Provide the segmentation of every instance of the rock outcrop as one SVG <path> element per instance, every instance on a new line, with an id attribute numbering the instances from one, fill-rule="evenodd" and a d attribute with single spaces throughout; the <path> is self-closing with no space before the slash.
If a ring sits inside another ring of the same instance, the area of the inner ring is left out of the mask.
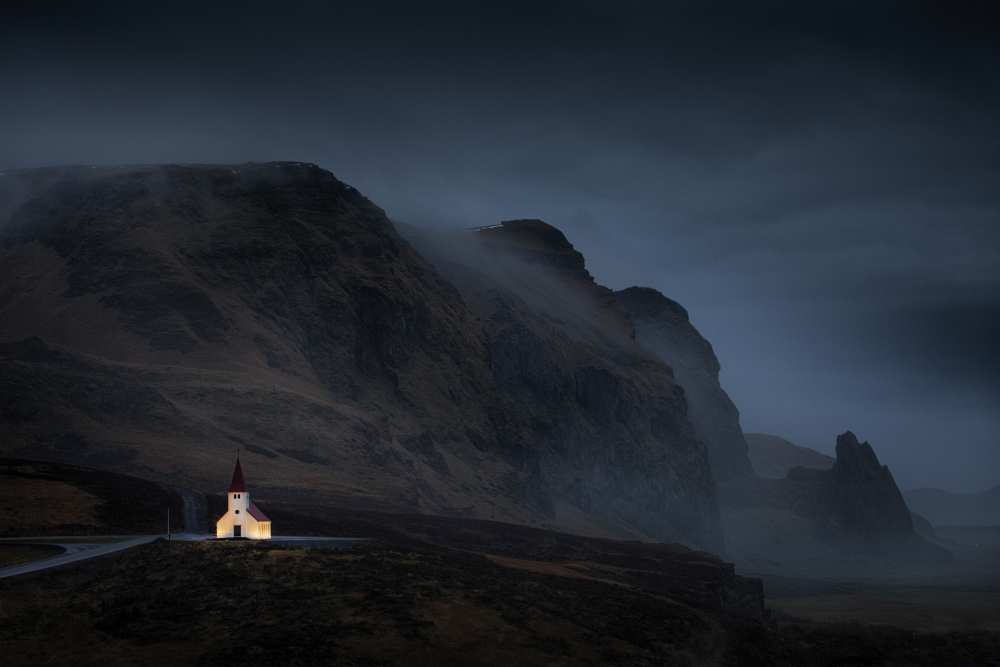
<path id="1" fill-rule="evenodd" d="M 848 431 L 837 437 L 836 461 L 829 470 L 793 467 L 784 479 L 770 479 L 754 476 L 732 481 L 721 486 L 724 522 L 730 551 L 738 560 L 775 563 L 823 563 L 817 567 L 836 569 L 883 567 L 899 564 L 927 564 L 947 561 L 951 556 L 944 550 L 926 541 L 918 535 L 910 512 L 887 466 L 881 465 L 871 445 Z"/>
<path id="2" fill-rule="evenodd" d="M 869 442 L 859 442 L 855 435 L 849 431 L 837 437 L 835 464 L 825 479 L 820 478 L 820 482 L 825 488 L 825 503 L 818 503 L 819 511 L 816 517 L 825 528 L 836 534 L 860 538 L 866 541 L 893 540 L 915 534 L 910 513 L 888 467 L 881 465 Z M 788 479 L 816 479 L 815 474 L 802 468 L 795 468 L 789 472 Z"/>
<path id="3" fill-rule="evenodd" d="M 652 288 L 632 287 L 615 293 L 616 299 L 628 313 L 635 327 L 635 334 L 638 341 L 663 359 L 673 370 L 678 383 L 683 387 L 689 407 L 689 414 L 697 435 L 707 444 L 715 478 L 722 481 L 751 474 L 752 470 L 747 453 L 747 446 L 739 421 L 739 411 L 719 382 L 720 364 L 711 345 L 691 323 L 687 311 L 679 304 Z"/>
<path id="4" fill-rule="evenodd" d="M 325 170 L 303 163 L 11 171 L 0 177 L 0 313 L 0 453 L 105 467 L 203 491 L 219 488 L 235 447 L 258 459 L 260 494 L 350 506 L 499 519 L 594 534 L 676 540 L 715 549 L 720 541 L 715 487 L 705 448 L 689 421 L 685 397 L 666 364 L 630 343 L 627 320 L 598 286 L 550 290 L 560 279 L 520 291 L 469 261 L 437 269 L 399 235 L 382 210 Z M 580 284 L 582 257 L 569 247 L 558 252 L 561 274 Z M 524 245 L 517 266 L 543 268 Z M 544 255 L 556 237 L 535 223 L 518 230 L 545 231 Z M 514 283 L 537 274 L 518 268 Z"/>

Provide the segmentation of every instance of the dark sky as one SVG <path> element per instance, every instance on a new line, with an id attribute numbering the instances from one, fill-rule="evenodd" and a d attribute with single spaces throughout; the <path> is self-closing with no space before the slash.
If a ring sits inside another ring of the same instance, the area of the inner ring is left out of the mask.
<path id="1" fill-rule="evenodd" d="M 317 162 L 363 191 L 400 221 L 443 226 L 482 224 L 509 217 L 541 217 L 563 229 L 584 254 L 598 280 L 612 287 L 651 285 L 682 302 L 721 356 L 723 381 L 741 409 L 745 430 L 772 432 L 830 452 L 836 434 L 849 428 L 870 441 L 904 487 L 927 485 L 973 490 L 1000 483 L 1000 26 L 988 3 L 869 2 L 771 3 L 507 2 L 490 9 L 475 3 L 365 3 L 362 10 L 333 3 L 245 2 L 225 8 L 179 3 L 49 3 L 44 0 L 0 8 L 0 168 L 49 164 L 290 159 Z"/>

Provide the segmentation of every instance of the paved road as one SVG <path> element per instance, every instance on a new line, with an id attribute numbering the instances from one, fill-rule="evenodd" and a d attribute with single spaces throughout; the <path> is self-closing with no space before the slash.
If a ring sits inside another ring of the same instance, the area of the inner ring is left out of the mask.
<path id="1" fill-rule="evenodd" d="M 154 541 L 164 535 L 144 535 L 140 536 L 31 537 L 3 538 L 0 542 L 30 543 L 55 545 L 64 549 L 65 553 L 52 557 L 15 565 L 0 569 L 0 579 L 39 571 L 110 554 Z M 323 549 L 349 549 L 359 543 L 369 541 L 364 538 L 297 536 L 276 536 L 268 543 Z M 214 535 L 184 532 L 172 534 L 172 539 L 182 541 L 202 541 L 214 539 Z M 87 542 L 82 540 L 95 540 L 117 539 L 119 541 Z"/>
<path id="2" fill-rule="evenodd" d="M 0 569 L 0 579 L 34 572 L 93 558 L 113 553 L 156 540 L 160 535 L 145 535 L 131 537 L 115 542 L 92 543 L 70 542 L 62 543 L 53 541 L 53 538 L 35 538 L 34 543 L 53 544 L 64 549 L 65 553 L 52 557 L 15 565 Z M 22 539 L 8 541 L 31 542 L 31 539 Z"/>

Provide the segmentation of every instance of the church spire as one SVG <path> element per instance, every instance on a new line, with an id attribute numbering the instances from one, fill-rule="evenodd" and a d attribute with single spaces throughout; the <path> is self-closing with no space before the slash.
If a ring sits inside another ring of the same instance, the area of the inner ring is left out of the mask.
<path id="1" fill-rule="evenodd" d="M 231 493 L 239 492 L 241 493 L 246 491 L 244 479 L 239 459 L 239 453 L 237 449 L 237 454 L 236 461 L 231 483 L 228 492 Z"/>

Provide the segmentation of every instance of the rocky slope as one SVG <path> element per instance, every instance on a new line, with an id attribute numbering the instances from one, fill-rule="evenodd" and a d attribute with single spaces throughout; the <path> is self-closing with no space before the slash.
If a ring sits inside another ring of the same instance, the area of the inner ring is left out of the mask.
<path id="1" fill-rule="evenodd" d="M 752 472 L 747 452 L 747 445 L 739 421 L 739 411 L 719 382 L 720 365 L 711 345 L 691 323 L 687 311 L 679 304 L 652 288 L 632 287 L 615 293 L 616 300 L 624 307 L 634 324 L 636 339 L 670 365 L 679 384 L 684 388 L 691 420 L 697 433 L 707 446 L 714 474 L 721 481 L 743 476 Z"/>
<path id="2" fill-rule="evenodd" d="M 447 278 L 400 237 L 381 209 L 322 169 L 299 162 L 224 166 L 182 166 L 18 171 L 0 176 L 0 374 L 0 453 L 101 466 L 208 492 L 224 484 L 234 448 L 241 448 L 258 496 L 297 497 L 335 504 L 504 519 L 596 534 L 641 536 L 717 547 L 720 540 L 715 490 L 707 455 L 688 418 L 685 397 L 665 363 L 630 343 L 621 313 L 606 308 L 614 299 L 578 299 L 539 290 L 529 296 L 496 282 L 497 276 L 457 267 Z M 546 313 L 538 302 L 560 301 L 562 316 Z M 582 259 L 566 253 L 569 272 L 582 268 Z"/>
<path id="3" fill-rule="evenodd" d="M 781 437 L 766 434 L 748 433 L 744 435 L 748 446 L 748 453 L 755 473 L 760 477 L 783 479 L 792 468 L 799 467 L 828 470 L 834 466 L 834 459 L 813 449 L 796 445 Z"/>

